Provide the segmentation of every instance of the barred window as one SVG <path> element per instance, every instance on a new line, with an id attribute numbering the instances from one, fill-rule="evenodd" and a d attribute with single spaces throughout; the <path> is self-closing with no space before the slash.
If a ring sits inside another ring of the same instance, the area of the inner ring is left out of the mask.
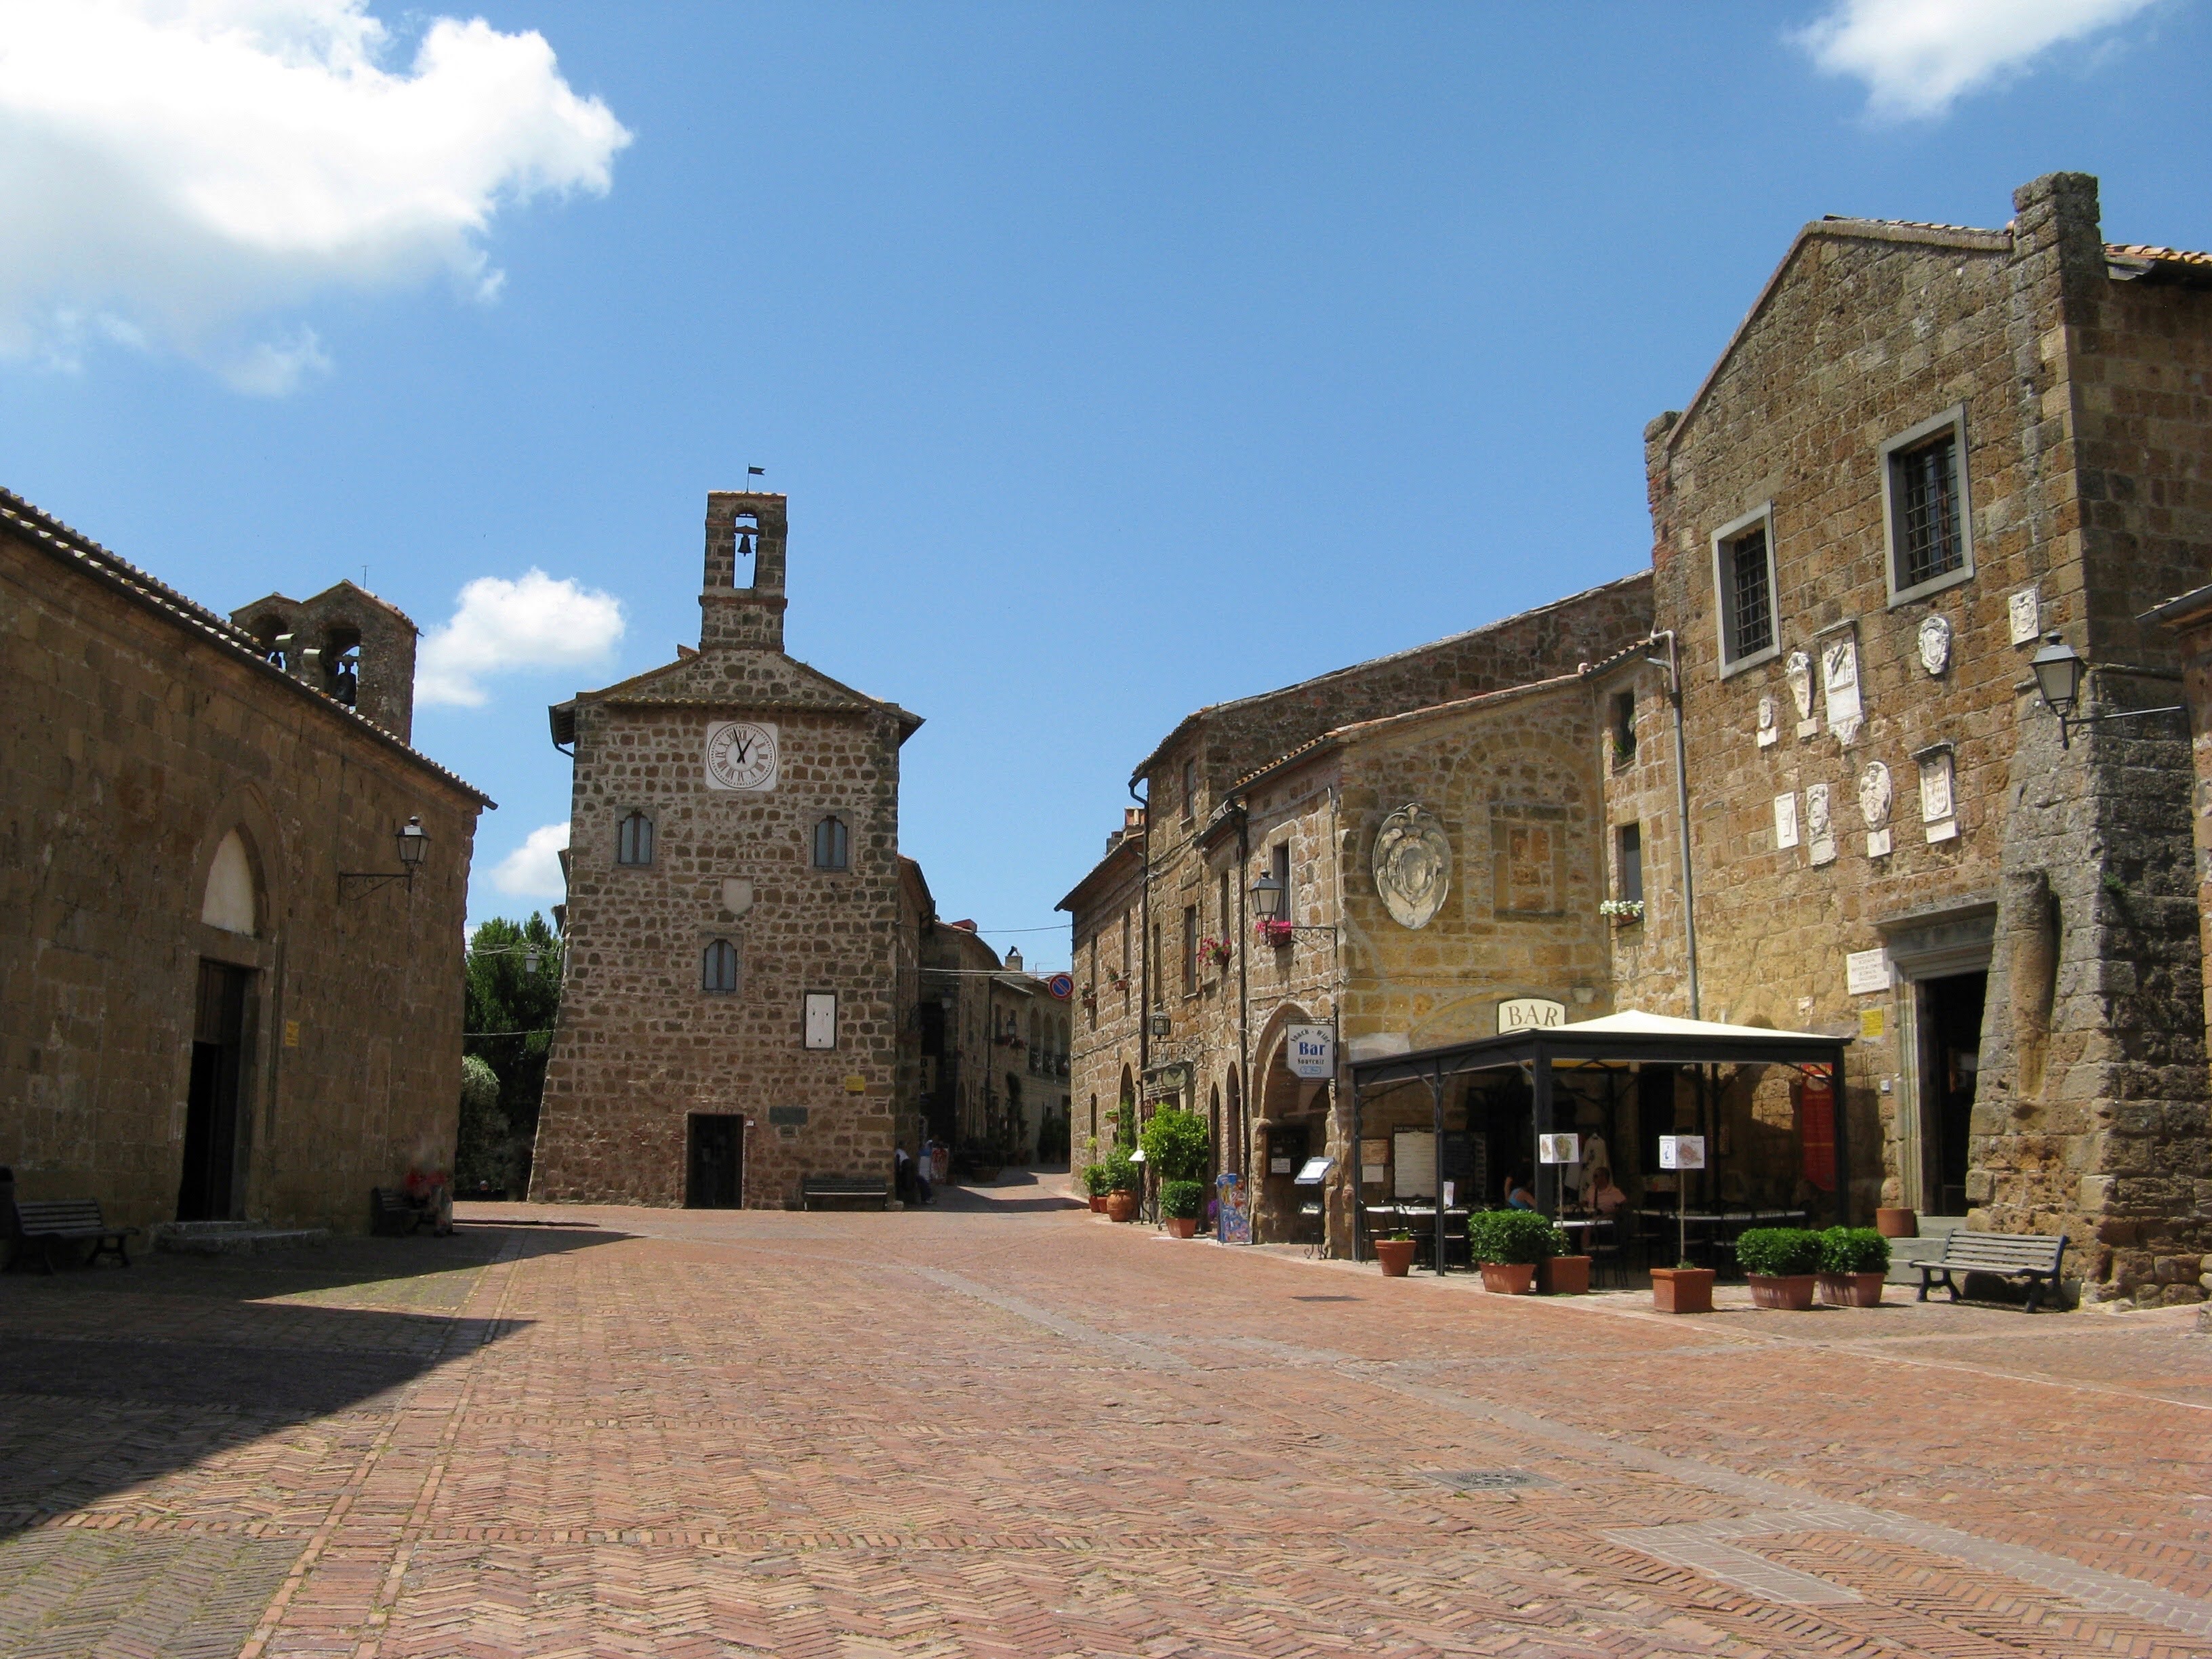
<path id="1" fill-rule="evenodd" d="M 627 866 L 650 866 L 653 861 L 654 839 L 654 822 L 640 810 L 631 812 L 622 819 L 619 826 L 617 856 L 618 863 Z"/>
<path id="2" fill-rule="evenodd" d="M 1896 586 L 1900 590 L 1916 587 L 1965 567 L 1965 550 L 1960 527 L 1956 434 L 1948 431 L 1934 441 L 1891 456 L 1896 518 Z"/>
<path id="3" fill-rule="evenodd" d="M 1770 650 L 1773 646 L 1773 601 L 1766 531 L 1763 524 L 1725 544 L 1723 550 L 1723 628 L 1727 661 L 1731 664 Z"/>
<path id="4" fill-rule="evenodd" d="M 738 957 L 734 945 L 726 939 L 716 939 L 707 945 L 702 955 L 702 985 L 705 992 L 720 994 L 735 994 L 738 982 Z"/>
<path id="5" fill-rule="evenodd" d="M 818 869 L 843 870 L 849 866 L 849 834 L 848 825 L 841 817 L 834 815 L 821 819 L 815 827 L 813 841 L 813 866 Z"/>

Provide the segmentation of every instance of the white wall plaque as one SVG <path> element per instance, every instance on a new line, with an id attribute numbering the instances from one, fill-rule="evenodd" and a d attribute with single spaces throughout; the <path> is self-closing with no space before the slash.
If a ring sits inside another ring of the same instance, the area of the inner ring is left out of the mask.
<path id="1" fill-rule="evenodd" d="M 1875 994 L 1891 988 L 1891 968 L 1885 949 L 1877 949 L 1846 954 L 1847 993 L 1854 995 Z"/>
<path id="2" fill-rule="evenodd" d="M 2040 637 L 2039 593 L 2037 588 L 2031 586 L 2014 592 L 2008 597 L 2008 605 L 2010 643 L 2015 646 L 2035 643 Z"/>
<path id="3" fill-rule="evenodd" d="M 1868 831 L 1866 841 L 1867 855 L 1870 858 L 1887 857 L 1892 851 L 1892 831 L 1888 827 Z"/>
<path id="4" fill-rule="evenodd" d="M 1798 715 L 1796 734 L 1801 739 L 1815 735 L 1819 728 L 1819 721 L 1812 714 L 1813 700 L 1812 659 L 1807 652 L 1798 650 L 1791 653 L 1785 659 L 1784 667 L 1785 678 Z"/>
<path id="5" fill-rule="evenodd" d="M 1662 1135 L 1659 1137 L 1661 1166 L 1662 1170 L 1701 1170 L 1705 1167 L 1705 1138 L 1701 1136 L 1677 1135 Z"/>
<path id="6" fill-rule="evenodd" d="M 1832 863 L 1836 857 L 1829 786 L 1824 782 L 1808 786 L 1806 790 L 1806 828 L 1809 842 L 1808 851 L 1810 860 L 1815 866 Z"/>
<path id="7" fill-rule="evenodd" d="M 1525 1030 L 1557 1028 L 1565 1024 L 1565 1008 L 1563 1003 L 1553 1000 L 1535 998 L 1518 998 L 1503 1000 L 1497 1006 L 1498 1030 L 1500 1035 Z"/>
<path id="8" fill-rule="evenodd" d="M 1931 613 L 1923 620 L 1917 633 L 1918 654 L 1924 670 L 1930 677 L 1939 677 L 1944 673 L 1949 662 L 1953 635 L 1952 623 L 1942 613 Z"/>
<path id="9" fill-rule="evenodd" d="M 738 721 L 711 722 L 707 732 L 704 762 L 707 787 L 716 791 L 760 793 L 775 789 L 780 770 L 778 728 L 773 724 Z"/>
<path id="10" fill-rule="evenodd" d="M 1758 706 L 1757 744 L 1761 747 L 1771 746 L 1778 740 L 1778 733 L 1777 707 L 1771 693 L 1761 696 Z"/>
<path id="11" fill-rule="evenodd" d="M 1579 1137 L 1573 1133 L 1548 1133 L 1539 1136 L 1539 1163 L 1545 1164 L 1566 1165 L 1579 1164 L 1580 1159 Z"/>
<path id="12" fill-rule="evenodd" d="M 1778 850 L 1793 849 L 1800 845 L 1799 821 L 1796 796 L 1793 791 L 1777 796 L 1773 802 L 1775 832 L 1775 846 Z"/>
<path id="13" fill-rule="evenodd" d="M 721 884 L 722 908 L 739 917 L 745 915 L 753 906 L 754 899 L 752 883 L 745 878 L 725 878 Z"/>
<path id="14" fill-rule="evenodd" d="M 1842 744 L 1847 746 L 1854 740 L 1863 716 L 1855 629 L 1847 626 L 1820 641 L 1820 659 L 1825 714 L 1828 726 Z"/>
<path id="15" fill-rule="evenodd" d="M 1950 744 L 1936 744 L 1914 756 L 1918 766 L 1921 811 L 1927 842 L 1933 843 L 1956 836 L 1954 752 Z"/>
<path id="16" fill-rule="evenodd" d="M 1419 804 L 1408 804 L 1389 815 L 1379 827 L 1372 853 L 1371 867 L 1377 890 L 1393 920 L 1408 929 L 1424 928 L 1440 909 L 1449 891 L 1451 862 L 1450 846 L 1439 820 Z"/>
<path id="17" fill-rule="evenodd" d="M 836 1047 L 837 1000 L 835 993 L 806 993 L 804 999 L 804 1047 L 808 1049 L 830 1049 Z"/>
<path id="18" fill-rule="evenodd" d="M 1316 1024 L 1294 1024 L 1285 1028 L 1285 1057 L 1293 1075 L 1304 1079 L 1328 1079 L 1334 1075 L 1334 1032 L 1329 1026 Z"/>

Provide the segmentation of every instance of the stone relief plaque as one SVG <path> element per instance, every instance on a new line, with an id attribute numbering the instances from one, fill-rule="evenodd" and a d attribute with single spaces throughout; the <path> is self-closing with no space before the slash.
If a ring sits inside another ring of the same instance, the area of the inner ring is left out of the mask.
<path id="1" fill-rule="evenodd" d="M 1757 744 L 1761 747 L 1771 746 L 1778 739 L 1778 734 L 1775 699 L 1771 694 L 1765 694 L 1759 698 L 1758 708 Z"/>
<path id="2" fill-rule="evenodd" d="M 1820 783 L 1808 786 L 1806 790 L 1806 828 L 1809 842 L 1808 851 L 1811 862 L 1817 866 L 1833 862 L 1837 855 L 1834 840 L 1829 784 Z"/>
<path id="3" fill-rule="evenodd" d="M 1372 856 L 1372 871 L 1377 890 L 1393 919 L 1409 930 L 1423 928 L 1436 916 L 1449 893 L 1450 872 L 1450 847 L 1439 820 L 1419 804 L 1408 804 L 1387 817 L 1377 832 Z"/>
<path id="4" fill-rule="evenodd" d="M 2040 638 L 2039 590 L 2032 586 L 2014 592 L 2008 599 L 2008 611 L 2010 643 L 2015 646 L 2035 643 Z"/>
<path id="5" fill-rule="evenodd" d="M 1948 667 L 1953 636 L 1952 625 L 1947 617 L 1938 613 L 1932 613 L 1922 622 L 1917 635 L 1918 653 L 1923 667 L 1930 677 L 1941 677 Z"/>
<path id="6" fill-rule="evenodd" d="M 1796 795 L 1792 792 L 1776 796 L 1773 802 L 1775 832 L 1775 846 L 1778 851 L 1795 848 L 1801 844 Z"/>
<path id="7" fill-rule="evenodd" d="M 737 878 L 724 878 L 720 884 L 722 908 L 740 919 L 748 914 L 754 904 L 753 885 L 750 879 Z"/>
<path id="8" fill-rule="evenodd" d="M 1848 747 L 1853 742 L 1863 718 L 1855 629 L 1846 628 L 1821 642 L 1820 658 L 1825 714 L 1828 725 L 1842 745 Z"/>
<path id="9" fill-rule="evenodd" d="M 1954 750 L 1946 743 L 1920 751 L 1914 757 L 1918 766 L 1921 811 L 1927 842 L 1933 843 L 1956 836 Z"/>
<path id="10" fill-rule="evenodd" d="M 706 782 L 710 790 L 757 793 L 771 791 L 777 786 L 780 767 L 778 729 L 775 725 L 739 721 L 720 721 L 708 725 L 704 760 Z"/>
<path id="11" fill-rule="evenodd" d="M 1878 949 L 1849 953 L 1845 957 L 1847 994 L 1856 995 L 1875 994 L 1890 989 L 1892 981 L 1891 965 L 1885 949 Z"/>
<path id="12" fill-rule="evenodd" d="M 1870 763 L 1861 771 L 1858 784 L 1859 804 L 1867 830 L 1867 854 L 1869 858 L 1887 856 L 1891 852 L 1891 833 L 1889 823 L 1893 798 L 1892 777 L 1886 764 L 1878 761 Z"/>
<path id="13" fill-rule="evenodd" d="M 1802 649 L 1790 653 L 1784 663 L 1784 674 L 1798 716 L 1796 733 L 1801 739 L 1817 734 L 1819 725 L 1812 713 L 1813 701 L 1812 659 Z"/>

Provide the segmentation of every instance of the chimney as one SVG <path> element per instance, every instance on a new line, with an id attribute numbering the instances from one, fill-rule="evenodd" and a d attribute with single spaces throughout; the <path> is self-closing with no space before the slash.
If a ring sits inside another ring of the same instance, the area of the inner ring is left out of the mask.
<path id="1" fill-rule="evenodd" d="M 700 647 L 702 652 L 732 647 L 781 652 L 785 605 L 786 497 L 781 495 L 717 491 L 708 496 Z"/>

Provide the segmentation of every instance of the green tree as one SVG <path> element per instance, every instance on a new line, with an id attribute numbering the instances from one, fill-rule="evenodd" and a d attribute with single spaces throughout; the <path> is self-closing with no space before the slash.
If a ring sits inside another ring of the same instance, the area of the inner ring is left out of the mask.
<path id="1" fill-rule="evenodd" d="M 461 1190 L 471 1190 L 483 1182 L 496 1189 L 511 1189 L 513 1182 L 513 1134 L 500 1103 L 500 1081 L 492 1066 L 478 1054 L 470 1054 L 464 1057 L 454 1178 Z"/>
<path id="2" fill-rule="evenodd" d="M 526 1188 L 552 1030 L 556 1021 L 562 975 L 562 942 L 540 915 L 534 913 L 524 923 L 497 917 L 482 923 L 471 939 L 465 973 L 466 1000 L 465 1054 L 483 1060 L 497 1078 L 499 1116 L 504 1124 L 505 1157 L 497 1162 L 504 1180 L 489 1167 L 474 1170 L 456 1164 L 457 1189 L 464 1194 L 484 1178 L 519 1196 Z"/>
<path id="3" fill-rule="evenodd" d="M 1163 1182 L 1200 1181 L 1206 1176 L 1211 1156 L 1211 1133 L 1206 1120 L 1198 1113 L 1165 1105 L 1156 1110 L 1139 1138 L 1148 1168 Z"/>

